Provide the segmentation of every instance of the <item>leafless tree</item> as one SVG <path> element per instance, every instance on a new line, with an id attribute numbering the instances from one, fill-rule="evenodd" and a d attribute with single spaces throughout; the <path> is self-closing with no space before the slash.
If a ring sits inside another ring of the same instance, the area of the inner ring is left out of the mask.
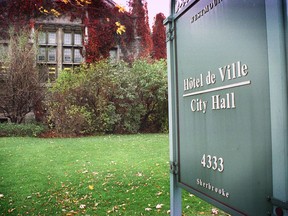
<path id="1" fill-rule="evenodd" d="M 22 30 L 17 32 L 13 30 L 10 30 L 10 35 L 7 48 L 0 51 L 0 60 L 2 67 L 0 85 L 0 111 L 14 123 L 21 123 L 27 113 L 31 112 L 35 104 L 39 102 L 43 97 L 43 87 L 40 82 L 39 73 L 36 62 L 37 47 L 33 40 L 30 30 Z"/>

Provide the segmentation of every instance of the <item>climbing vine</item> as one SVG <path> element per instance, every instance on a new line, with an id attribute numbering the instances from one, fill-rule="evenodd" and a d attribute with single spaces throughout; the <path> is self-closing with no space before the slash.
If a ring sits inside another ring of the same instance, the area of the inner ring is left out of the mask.
<path id="1" fill-rule="evenodd" d="M 31 28 L 35 26 L 35 20 L 40 17 L 46 17 L 50 19 L 55 19 L 62 16 L 69 16 L 71 20 L 76 19 L 82 20 L 82 24 L 88 28 L 88 40 L 83 42 L 85 49 L 84 53 L 86 61 L 90 63 L 109 56 L 109 50 L 119 44 L 124 55 L 124 60 L 131 61 L 137 58 L 150 56 L 153 47 L 149 25 L 147 4 L 146 0 L 130 0 L 129 3 L 130 10 L 125 10 L 121 5 L 114 5 L 105 0 L 5 0 L 0 2 L 0 38 L 4 38 L 8 36 L 8 30 L 11 25 L 17 30 L 26 26 Z M 83 26 L 83 32 L 85 31 Z"/>
<path id="2" fill-rule="evenodd" d="M 118 5 L 110 5 L 104 0 L 58 0 L 54 1 L 50 0 L 8 0 L 0 2 L 0 27 L 1 33 L 0 37 L 4 38 L 8 36 L 8 30 L 10 26 L 14 26 L 14 28 L 23 28 L 23 26 L 27 26 L 34 27 L 35 18 L 48 16 L 51 20 L 63 15 L 70 16 L 71 20 L 79 17 L 84 25 L 88 27 L 88 42 L 84 44 L 87 57 L 87 62 L 91 62 L 108 57 L 109 51 L 116 43 L 117 39 L 126 31 L 126 26 L 130 25 L 126 21 L 124 26 L 119 18 L 125 12 L 124 8 Z"/>
<path id="3" fill-rule="evenodd" d="M 135 34 L 135 39 L 139 38 L 140 40 L 140 52 L 138 57 L 146 57 L 150 55 L 152 47 L 152 42 L 150 33 L 149 22 L 147 5 L 147 1 L 145 0 L 130 0 L 129 5 L 131 9 L 130 12 L 134 23 L 135 29 L 134 36 Z"/>
<path id="4" fill-rule="evenodd" d="M 163 23 L 163 22 L 165 19 L 165 17 L 163 13 L 158 13 L 155 18 L 154 24 L 152 28 L 152 39 L 153 43 L 152 54 L 153 59 L 158 59 L 156 60 L 162 59 L 166 59 L 166 34 L 165 27 Z"/>

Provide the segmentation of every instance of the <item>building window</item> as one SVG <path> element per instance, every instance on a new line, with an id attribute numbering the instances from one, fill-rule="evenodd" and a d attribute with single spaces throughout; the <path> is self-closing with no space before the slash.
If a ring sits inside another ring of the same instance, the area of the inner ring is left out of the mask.
<path id="1" fill-rule="evenodd" d="M 49 32 L 48 35 L 48 44 L 56 44 L 56 32 Z"/>
<path id="2" fill-rule="evenodd" d="M 74 45 L 82 45 L 82 35 L 80 34 L 74 34 Z"/>
<path id="3" fill-rule="evenodd" d="M 68 63 L 72 62 L 72 50 L 70 49 L 64 49 L 64 62 L 70 62 Z"/>
<path id="4" fill-rule="evenodd" d="M 41 44 L 46 44 L 46 34 L 44 32 L 40 32 L 38 36 L 38 43 Z"/>
<path id="5" fill-rule="evenodd" d="M 56 60 L 56 48 L 50 48 L 48 51 L 48 62 L 55 62 Z"/>
<path id="6" fill-rule="evenodd" d="M 67 45 L 71 45 L 72 43 L 72 37 L 71 33 L 64 33 L 64 44 Z"/>
<path id="7" fill-rule="evenodd" d="M 82 61 L 82 57 L 80 51 L 80 49 L 75 49 L 74 52 L 74 62 L 77 63 L 81 63 Z"/>
<path id="8" fill-rule="evenodd" d="M 39 48 L 38 55 L 38 61 L 42 61 L 41 62 L 46 60 L 46 49 L 44 48 Z"/>

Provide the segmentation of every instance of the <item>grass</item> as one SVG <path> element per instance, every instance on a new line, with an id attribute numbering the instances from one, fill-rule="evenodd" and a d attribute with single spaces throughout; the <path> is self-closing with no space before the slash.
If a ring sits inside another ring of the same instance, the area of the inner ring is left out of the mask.
<path id="1" fill-rule="evenodd" d="M 28 138 L 0 138 L 0 196 L 0 211 L 0 215 L 112 215 L 166 215 L 169 208 L 169 162 L 168 135 L 162 134 L 150 134 L 148 135 L 122 135 L 76 138 L 50 139 Z M 183 215 L 211 215 L 212 206 L 186 192 L 183 192 Z"/>

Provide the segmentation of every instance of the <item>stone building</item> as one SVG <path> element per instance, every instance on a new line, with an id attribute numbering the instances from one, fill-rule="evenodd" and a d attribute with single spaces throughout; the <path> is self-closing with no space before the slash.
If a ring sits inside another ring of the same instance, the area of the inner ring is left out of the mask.
<path id="1" fill-rule="evenodd" d="M 89 36 L 88 27 L 86 26 L 81 18 L 75 18 L 71 19 L 71 15 L 67 15 L 63 14 L 58 17 L 42 14 L 44 15 L 35 19 L 31 17 L 30 24 L 32 33 L 36 33 L 37 37 L 38 53 L 36 59 L 37 64 L 40 65 L 43 81 L 54 81 L 62 70 L 73 70 L 73 68 L 80 65 L 85 59 L 85 48 L 84 44 L 88 41 Z M 113 46 L 110 51 L 110 58 L 116 61 L 120 60 L 122 54 L 119 45 Z M 8 45 L 8 41 L 0 37 L 0 52 L 4 50 Z M 114 8 L 116 4 L 113 0 L 103 0 L 108 7 Z M 0 0 L 0 7 L 5 7 L 5 0 Z M 4 68 L 0 66 L 0 70 Z M 86 15 L 89 16 L 89 15 L 86 11 Z"/>
<path id="2" fill-rule="evenodd" d="M 61 70 L 70 70 L 79 65 L 83 62 L 83 57 L 82 53 L 83 49 L 83 34 L 82 30 L 84 26 L 80 20 L 75 20 L 71 21 L 69 17 L 62 17 L 60 18 L 54 18 L 50 20 L 44 19 L 40 19 L 36 20 L 35 24 L 35 28 L 39 30 L 37 40 L 38 38 L 38 46 L 37 63 L 44 68 L 48 68 L 48 74 L 46 74 L 45 79 L 46 80 L 54 81 L 58 75 Z"/>

